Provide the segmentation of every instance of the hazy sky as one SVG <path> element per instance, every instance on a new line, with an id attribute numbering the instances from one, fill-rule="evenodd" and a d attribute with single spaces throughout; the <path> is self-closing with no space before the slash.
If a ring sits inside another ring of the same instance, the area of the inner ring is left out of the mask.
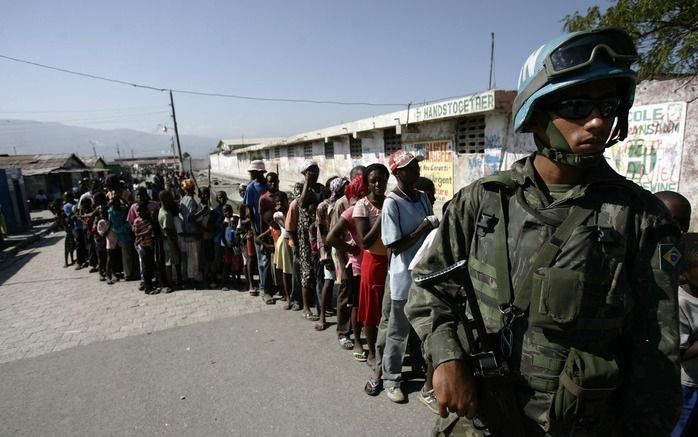
<path id="1" fill-rule="evenodd" d="M 549 38 L 561 33 L 563 16 L 597 3 L 607 8 L 606 0 L 545 1 L 541 0 L 353 1 L 224 1 L 132 1 L 25 0 L 4 2 L 0 19 L 0 54 L 57 67 L 156 87 L 269 98 L 302 99 L 408 104 L 480 92 L 488 87 L 490 32 L 495 32 L 495 75 L 497 88 L 514 89 L 519 68 L 529 53 Z M 171 126 L 168 94 L 69 75 L 0 58 L 0 118 L 52 121 L 95 128 L 129 128 L 156 133 L 161 123 Z M 283 136 L 401 109 L 401 106 L 352 106 L 256 101 L 174 94 L 180 133 L 222 138 Z"/>

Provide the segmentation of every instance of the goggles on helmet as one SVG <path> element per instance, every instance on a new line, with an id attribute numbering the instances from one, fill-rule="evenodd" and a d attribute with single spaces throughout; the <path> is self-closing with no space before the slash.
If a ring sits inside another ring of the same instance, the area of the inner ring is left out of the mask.
<path id="1" fill-rule="evenodd" d="M 547 55 L 543 62 L 548 79 L 564 75 L 576 70 L 582 69 L 592 64 L 595 58 L 603 51 L 619 65 L 629 66 L 639 58 L 633 41 L 625 31 L 615 28 L 608 28 L 597 31 L 582 34 L 564 41 Z"/>
<path id="2" fill-rule="evenodd" d="M 545 110 L 553 113 L 562 118 L 573 120 L 584 119 L 588 117 L 592 112 L 596 108 L 601 116 L 604 118 L 615 116 L 622 100 L 618 97 L 609 97 L 597 99 L 583 98 L 570 98 L 544 105 Z"/>

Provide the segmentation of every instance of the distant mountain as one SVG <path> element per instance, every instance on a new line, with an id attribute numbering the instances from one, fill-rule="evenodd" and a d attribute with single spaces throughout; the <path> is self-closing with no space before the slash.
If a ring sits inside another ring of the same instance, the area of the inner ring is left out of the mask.
<path id="1" fill-rule="evenodd" d="M 109 159 L 117 158 L 117 144 L 122 158 L 130 157 L 132 153 L 136 156 L 158 156 L 171 154 L 171 137 L 175 132 L 156 134 L 127 129 L 117 129 L 107 130 L 79 127 L 50 122 L 0 119 L 0 153 L 16 154 L 62 153 L 75 153 L 81 156 L 93 155 L 93 146 L 98 155 Z M 216 148 L 219 139 L 179 134 L 183 153 L 187 152 L 194 157 L 205 157 Z"/>

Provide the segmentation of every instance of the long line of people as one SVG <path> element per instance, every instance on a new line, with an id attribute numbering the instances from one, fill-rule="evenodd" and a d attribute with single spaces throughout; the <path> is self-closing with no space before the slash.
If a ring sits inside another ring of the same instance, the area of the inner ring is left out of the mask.
<path id="1" fill-rule="evenodd" d="M 147 294 L 168 293 L 182 288 L 245 290 L 252 296 L 260 296 L 267 305 L 281 301 L 285 310 L 299 311 L 320 332 L 330 326 L 326 318 L 336 316 L 336 333 L 339 347 L 351 352 L 354 360 L 368 364 L 372 371 L 363 389 L 370 395 L 377 395 L 384 386 L 391 401 L 405 402 L 405 396 L 401 388 L 403 363 L 408 347 L 413 376 L 426 378 L 418 398 L 434 412 L 438 411 L 431 384 L 431 369 L 421 356 L 421 346 L 403 312 L 412 278 L 409 267 L 429 233 L 439 225 L 432 208 L 436 196 L 433 182 L 419 176 L 419 157 L 399 149 L 388 158 L 388 166 L 378 163 L 353 168 L 347 177 L 333 176 L 319 184 L 320 169 L 317 163 L 307 160 L 301 170 L 302 181 L 295 184 L 291 195 L 279 190 L 278 174 L 266 171 L 263 160 L 250 162 L 250 182 L 240 187 L 241 202 L 237 206 L 229 201 L 226 191 L 218 191 L 212 207 L 210 186 L 198 188 L 194 179 L 185 179 L 156 191 L 137 186 L 134 196 L 114 175 L 93 183 L 91 190 L 80 190 L 78 202 L 72 192 L 65 193 L 63 204 L 54 207 L 58 223 L 65 231 L 65 266 L 70 258 L 78 269 L 87 267 L 110 285 L 119 280 L 140 280 L 140 289 Z M 397 188 L 386 194 L 389 176 L 396 177 Z"/>

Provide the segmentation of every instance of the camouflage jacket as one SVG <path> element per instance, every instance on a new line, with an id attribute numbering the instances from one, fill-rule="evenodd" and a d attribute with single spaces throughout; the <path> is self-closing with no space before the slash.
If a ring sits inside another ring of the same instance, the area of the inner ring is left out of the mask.
<path id="1" fill-rule="evenodd" d="M 587 427 L 600 435 L 670 435 L 680 407 L 676 261 L 679 232 L 664 206 L 653 195 L 614 172 L 605 162 L 588 174 L 584 183 L 555 200 L 533 170 L 533 155 L 514 164 L 511 169 L 477 181 L 457 193 L 444 216 L 432 246 L 413 271 L 413 276 L 434 272 L 465 258 L 488 333 L 499 333 L 503 323 L 497 305 L 511 303 L 519 293 L 536 254 L 574 207 L 583 205 L 591 212 L 563 244 L 551 264 L 536 269 L 529 282 L 530 310 L 512 325 L 513 345 L 507 361 L 514 372 L 521 375 L 517 393 L 526 416 L 549 435 L 569 435 L 570 429 Z M 435 364 L 466 357 L 467 344 L 458 333 L 457 319 L 447 306 L 414 283 L 404 312 L 423 341 L 424 354 Z M 595 392 L 591 401 L 582 393 L 578 400 L 565 391 L 569 380 L 580 392 Z M 441 289 L 455 296 L 460 287 L 452 280 L 439 285 Z M 562 373 L 570 376 L 562 384 Z"/>

